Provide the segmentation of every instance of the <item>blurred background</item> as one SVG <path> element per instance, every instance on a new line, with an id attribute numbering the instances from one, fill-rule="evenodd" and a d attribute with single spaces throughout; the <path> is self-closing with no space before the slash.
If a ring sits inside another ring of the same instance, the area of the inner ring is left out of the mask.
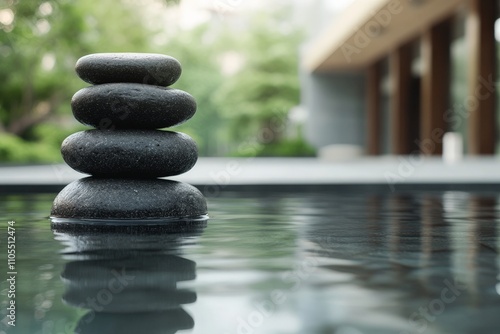
<path id="1" fill-rule="evenodd" d="M 62 161 L 59 151 L 62 140 L 71 133 L 87 128 L 71 117 L 70 102 L 73 93 L 87 85 L 75 75 L 74 64 L 83 55 L 99 52 L 155 52 L 174 56 L 183 64 L 183 74 L 174 87 L 185 90 L 195 97 L 199 106 L 196 115 L 188 122 L 173 129 L 192 135 L 199 145 L 200 156 L 217 157 L 252 157 L 257 156 L 342 158 L 369 155 L 443 155 L 456 159 L 464 155 L 497 155 L 500 147 L 497 131 L 499 120 L 497 50 L 500 38 L 498 0 L 337 0 L 286 1 L 240 0 L 121 0 L 112 2 L 61 0 L 36 1 L 0 0 L 0 163 L 56 163 Z"/>
<path id="2" fill-rule="evenodd" d="M 299 46 L 307 33 L 305 10 L 310 10 L 311 6 L 289 1 L 260 1 L 228 0 L 201 1 L 191 0 L 176 1 L 158 0 L 81 1 L 63 0 L 36 1 L 1 0 L 0 8 L 0 162 L 33 163 L 50 163 L 63 161 L 59 151 L 62 140 L 71 133 L 88 128 L 73 119 L 70 107 L 71 96 L 79 89 L 88 85 L 79 79 L 74 72 L 75 61 L 83 55 L 99 52 L 147 52 L 167 54 L 179 59 L 183 67 L 183 74 L 174 87 L 185 90 L 194 96 L 198 103 L 198 111 L 191 121 L 174 129 L 189 134 L 197 141 L 201 156 L 312 156 L 316 151 L 303 140 L 300 119 L 294 122 L 291 112 L 299 103 L 298 54 Z"/>

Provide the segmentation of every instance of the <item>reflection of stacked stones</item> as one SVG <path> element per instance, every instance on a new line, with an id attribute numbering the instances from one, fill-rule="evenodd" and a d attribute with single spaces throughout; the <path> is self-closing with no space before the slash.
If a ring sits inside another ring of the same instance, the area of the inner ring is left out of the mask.
<path id="1" fill-rule="evenodd" d="M 186 289 L 179 289 L 178 282 L 194 280 L 196 275 L 196 263 L 180 256 L 180 248 L 187 240 L 201 233 L 202 229 L 183 234 L 173 234 L 166 230 L 157 230 L 146 233 L 115 230 L 109 233 L 101 232 L 72 233 L 55 229 L 56 238 L 67 246 L 63 253 L 68 260 L 61 275 L 65 285 L 64 301 L 69 305 L 89 310 L 78 322 L 74 333 L 143 333 L 147 334 L 162 333 L 174 333 L 178 331 L 193 328 L 194 320 L 181 306 L 196 301 L 196 292 Z"/>
<path id="2" fill-rule="evenodd" d="M 77 91 L 73 97 L 71 105 L 75 118 L 82 123 L 97 128 L 76 133 L 65 139 L 61 150 L 64 159 L 71 168 L 93 176 L 70 183 L 55 199 L 52 210 L 52 218 L 125 219 L 198 217 L 206 214 L 206 202 L 200 192 L 190 185 L 173 181 L 156 179 L 160 177 L 178 175 L 191 169 L 197 160 L 197 146 L 189 136 L 177 132 L 157 130 L 179 124 L 192 117 L 196 110 L 196 103 L 191 95 L 183 91 L 164 87 L 173 84 L 181 75 L 181 68 L 178 61 L 169 56 L 154 54 L 119 53 L 115 54 L 94 54 L 83 57 L 76 63 L 76 71 L 81 78 L 94 85 Z"/>

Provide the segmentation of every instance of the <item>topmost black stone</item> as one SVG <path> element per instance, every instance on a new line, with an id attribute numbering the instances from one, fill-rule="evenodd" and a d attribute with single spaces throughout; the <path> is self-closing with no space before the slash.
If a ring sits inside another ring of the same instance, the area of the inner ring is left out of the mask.
<path id="1" fill-rule="evenodd" d="M 162 86 L 168 86 L 177 81 L 181 74 L 181 64 L 174 58 L 166 55 L 146 53 L 97 53 L 84 56 L 77 61 L 75 69 L 79 77 L 86 82 L 93 84 L 116 83 L 138 83 Z"/>

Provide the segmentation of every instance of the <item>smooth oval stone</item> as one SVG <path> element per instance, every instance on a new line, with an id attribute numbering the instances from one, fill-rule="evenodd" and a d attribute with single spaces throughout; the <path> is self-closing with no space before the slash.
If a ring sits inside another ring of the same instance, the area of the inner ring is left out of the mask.
<path id="1" fill-rule="evenodd" d="M 144 225 L 148 224 L 148 219 L 155 218 L 182 218 L 187 220 L 196 218 L 207 214 L 207 205 L 204 197 L 198 189 L 188 184 L 169 180 L 153 179 L 112 179 L 88 177 L 73 182 L 68 185 L 58 194 L 53 203 L 51 214 L 51 218 L 64 218 L 108 220 L 117 219 L 126 224 L 127 220 L 134 219 L 144 219 Z"/>
<path id="2" fill-rule="evenodd" d="M 146 129 L 165 128 L 183 123 L 194 115 L 196 111 L 196 102 L 190 94 L 181 90 L 169 88 L 131 83 L 111 83 L 83 88 L 74 94 L 71 105 L 74 116 L 79 122 L 101 129 L 125 128 Z"/>
<path id="3" fill-rule="evenodd" d="M 149 178 L 178 175 L 188 171 L 193 167 L 197 160 L 198 154 L 196 144 L 192 138 L 183 133 L 157 130 L 88 130 L 72 134 L 63 141 L 61 151 L 63 158 L 68 165 L 76 171 L 102 177 L 137 178 Z"/>
<path id="4" fill-rule="evenodd" d="M 163 86 L 168 86 L 177 81 L 181 74 L 181 64 L 174 58 L 166 55 L 145 53 L 97 53 L 84 56 L 77 61 L 75 68 L 76 72 L 81 79 L 89 83 L 94 84 L 129 82 Z"/>

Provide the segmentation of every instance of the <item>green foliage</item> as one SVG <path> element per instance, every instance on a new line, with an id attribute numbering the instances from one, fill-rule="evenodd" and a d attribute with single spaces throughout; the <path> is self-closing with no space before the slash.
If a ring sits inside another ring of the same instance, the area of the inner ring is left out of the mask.
<path id="1" fill-rule="evenodd" d="M 172 22 L 167 29 L 162 14 L 153 16 L 141 2 L 127 0 L 107 1 L 50 0 L 40 1 L 9 0 L 7 4 L 14 14 L 14 21 L 8 26 L 0 25 L 0 137 L 0 162 L 12 161 L 41 162 L 62 161 L 58 152 L 62 140 L 71 133 L 80 129 L 70 113 L 69 101 L 75 92 L 86 85 L 74 74 L 74 65 L 77 59 L 86 54 L 100 52 L 157 52 L 171 55 L 179 59 L 183 66 L 183 74 L 174 87 L 187 91 L 197 99 L 198 111 L 191 120 L 173 129 L 190 134 L 197 141 L 201 156 L 219 156 L 235 150 L 250 138 L 257 138 L 257 145 L 262 145 L 262 155 L 303 155 L 307 150 L 299 144 L 299 139 L 284 139 L 284 127 L 274 131 L 272 141 L 262 141 L 257 134 L 270 127 L 276 118 L 285 119 L 289 109 L 299 102 L 297 51 L 303 36 L 299 30 L 285 23 L 289 14 L 286 9 L 260 11 L 251 17 L 242 17 L 243 24 L 215 16 L 211 20 L 192 29 L 180 29 Z M 227 54 L 235 55 L 241 61 L 240 68 L 230 73 L 225 72 Z M 169 11 L 178 4 L 179 0 L 146 0 L 160 6 L 158 11 Z"/>
<path id="2" fill-rule="evenodd" d="M 78 125 L 74 127 L 66 128 L 61 129 L 58 125 L 51 123 L 45 123 L 39 125 L 34 129 L 30 135 L 31 139 L 35 141 L 42 141 L 47 144 L 59 148 L 64 139 L 68 136 L 78 131 L 83 131 L 89 128 L 83 125 Z"/>
<path id="3" fill-rule="evenodd" d="M 295 138 L 291 139 L 284 139 L 279 142 L 263 146 L 263 148 L 259 153 L 258 151 L 258 156 L 273 157 L 271 156 L 294 157 L 312 157 L 316 155 L 316 150 L 312 147 L 302 138 Z"/>
<path id="4" fill-rule="evenodd" d="M 15 14 L 14 20 L 8 32 L 0 34 L 0 42 L 2 46 L 2 51 L 0 71 L 0 78 L 3 84 L 0 86 L 1 126 L 6 128 L 8 132 L 22 135 L 31 124 L 25 127 L 15 122 L 29 116 L 36 120 L 36 111 L 41 102 L 47 102 L 46 108 L 37 112 L 53 113 L 62 101 L 67 101 L 71 96 L 75 88 L 75 80 L 69 77 L 72 73 L 72 69 L 77 51 L 86 49 L 84 43 L 80 43 L 81 37 L 84 30 L 82 16 L 78 14 L 78 8 L 65 1 L 49 1 L 45 2 L 47 10 L 43 12 L 39 1 L 16 1 L 10 8 Z"/>
<path id="5" fill-rule="evenodd" d="M 164 51 L 160 50 L 175 57 L 180 60 L 183 67 L 183 71 L 181 77 L 174 85 L 175 88 L 185 90 L 196 98 L 198 109 L 195 115 L 187 122 L 175 128 L 174 130 L 185 132 L 190 135 L 197 141 L 200 155 L 205 156 L 217 155 L 220 154 L 217 147 L 217 142 L 220 137 L 220 130 L 224 129 L 223 120 L 220 116 L 219 107 L 214 100 L 214 93 L 218 90 L 224 79 L 221 74 L 219 67 L 217 63 L 218 44 L 206 42 L 202 42 L 210 28 L 209 24 L 204 24 L 192 30 L 182 33 L 176 38 L 170 41 L 166 46 Z M 196 43 L 195 48 L 192 44 Z"/>
<path id="6" fill-rule="evenodd" d="M 311 146 L 302 138 L 298 137 L 299 138 L 287 139 L 283 139 L 277 142 L 272 143 L 268 144 L 257 144 L 253 150 L 244 150 L 238 151 L 232 154 L 232 156 L 237 157 L 277 157 L 275 156 L 284 157 L 314 157 L 316 154 L 316 150 Z"/>
<path id="7" fill-rule="evenodd" d="M 216 94 L 217 101 L 225 118 L 230 121 L 230 135 L 236 142 L 253 135 L 260 129 L 265 128 L 272 119 L 278 114 L 287 113 L 289 109 L 299 103 L 299 84 L 297 72 L 298 66 L 298 46 L 303 37 L 301 32 L 291 26 L 287 32 L 280 32 L 276 30 L 282 22 L 272 14 L 255 16 L 251 23 L 252 31 L 243 38 L 235 37 L 234 45 L 244 55 L 245 63 L 241 71 L 226 80 Z M 274 140 L 279 141 L 280 135 L 276 134 Z"/>
<path id="8" fill-rule="evenodd" d="M 67 122 L 70 101 L 73 94 L 79 89 L 87 85 L 74 74 L 74 64 L 78 58 L 88 53 L 112 51 L 140 51 L 148 49 L 148 37 L 151 31 L 145 28 L 141 17 L 137 15 L 137 7 L 108 1 L 87 1 L 65 0 L 29 1 L 13 0 L 7 8 L 14 13 L 14 21 L 8 26 L 0 25 L 0 115 L 0 130 L 2 150 L 0 162 L 10 161 L 47 162 L 61 161 L 59 150 L 61 142 L 74 128 L 75 121 Z M 40 125 L 46 122 L 49 126 Z M 65 124 L 57 124 L 62 120 Z"/>
<path id="9" fill-rule="evenodd" d="M 62 159 L 59 150 L 52 145 L 42 142 L 28 142 L 14 135 L 4 133 L 0 135 L 0 162 L 8 161 L 9 162 L 42 162 L 49 163 L 60 162 Z"/>

